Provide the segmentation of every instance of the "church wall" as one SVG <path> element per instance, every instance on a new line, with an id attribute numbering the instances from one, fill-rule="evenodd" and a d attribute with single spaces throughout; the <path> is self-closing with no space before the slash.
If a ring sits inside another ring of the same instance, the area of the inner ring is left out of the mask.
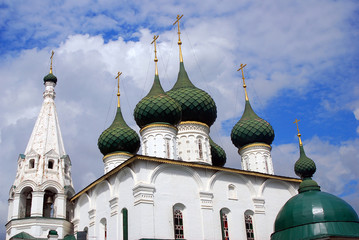
<path id="1" fill-rule="evenodd" d="M 280 208 L 291 196 L 295 194 L 297 185 L 277 180 L 220 171 L 147 161 L 135 161 L 89 191 L 89 200 L 81 196 L 76 202 L 75 219 L 75 230 L 82 231 L 85 227 L 89 227 L 89 237 L 96 237 L 102 239 L 99 231 L 103 231 L 101 220 L 106 219 L 107 229 L 107 239 L 123 239 L 123 220 L 122 210 L 126 207 L 128 214 L 128 239 L 152 238 L 157 239 L 174 239 L 174 229 L 173 208 L 182 210 L 183 215 L 184 237 L 189 240 L 194 239 L 221 239 L 221 226 L 220 213 L 221 209 L 226 211 L 228 220 L 230 239 L 246 239 L 245 230 L 244 214 L 249 211 L 252 215 L 256 239 L 267 239 L 273 231 L 274 219 Z"/>

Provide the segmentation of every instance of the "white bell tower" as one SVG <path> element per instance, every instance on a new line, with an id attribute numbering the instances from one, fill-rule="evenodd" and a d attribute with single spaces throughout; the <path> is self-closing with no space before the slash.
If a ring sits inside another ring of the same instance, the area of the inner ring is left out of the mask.
<path id="1" fill-rule="evenodd" d="M 14 183 L 10 189 L 9 195 L 8 221 L 6 225 L 6 240 L 23 232 L 37 238 L 46 238 L 50 230 L 57 231 L 60 240 L 67 234 L 71 233 L 72 225 L 70 222 L 73 212 L 72 205 L 69 201 L 74 192 L 71 175 L 71 162 L 69 157 L 66 153 L 64 147 L 57 115 L 55 103 L 55 93 L 54 89 L 58 80 L 52 73 L 52 63 L 53 53 L 52 51 L 50 73 L 44 79 L 45 90 L 43 94 L 43 103 L 32 133 L 24 154 L 20 154 L 17 163 L 17 171 Z"/>

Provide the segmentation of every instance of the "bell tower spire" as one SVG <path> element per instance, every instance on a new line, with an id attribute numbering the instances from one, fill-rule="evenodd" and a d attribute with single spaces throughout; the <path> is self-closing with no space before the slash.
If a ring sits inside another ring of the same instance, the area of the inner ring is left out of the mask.
<path id="1" fill-rule="evenodd" d="M 24 154 L 19 154 L 17 173 L 14 183 L 10 190 L 8 222 L 6 225 L 7 231 L 6 240 L 17 234 L 24 232 L 31 235 L 35 238 L 46 238 L 48 231 L 39 231 L 39 229 L 48 229 L 49 217 L 61 240 L 69 231 L 70 222 L 73 210 L 69 200 L 74 193 L 71 175 L 71 161 L 65 150 L 55 104 L 55 93 L 54 89 L 58 80 L 53 74 L 52 62 L 53 63 L 54 50 L 51 55 L 50 73 L 44 77 L 45 90 L 43 94 L 43 103 L 25 151 Z"/>

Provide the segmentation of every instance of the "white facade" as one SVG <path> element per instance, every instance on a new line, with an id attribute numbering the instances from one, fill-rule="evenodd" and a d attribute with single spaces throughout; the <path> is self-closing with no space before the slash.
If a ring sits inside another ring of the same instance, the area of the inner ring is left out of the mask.
<path id="1" fill-rule="evenodd" d="M 125 208 L 128 216 L 128 239 L 174 239 L 174 211 L 179 209 L 183 217 L 183 232 L 185 240 L 210 239 L 216 240 L 222 239 L 222 233 L 220 215 L 221 210 L 227 213 L 228 223 L 228 231 L 230 239 L 246 239 L 245 214 L 251 215 L 253 222 L 255 239 L 269 239 L 272 232 L 275 218 L 281 207 L 287 200 L 296 194 L 299 183 L 298 179 L 287 178 L 257 173 L 178 161 L 174 161 L 142 156 L 134 156 L 113 171 L 111 175 L 100 179 L 74 196 L 73 201 L 75 202 L 74 231 L 88 231 L 88 239 L 97 239 L 104 240 L 104 232 L 106 231 L 107 239 L 124 239 L 123 234 L 123 213 Z"/>
<path id="2" fill-rule="evenodd" d="M 243 171 L 244 170 L 259 172 L 269 174 L 274 174 L 274 172 L 271 154 L 271 146 L 263 143 L 253 143 L 255 144 L 250 144 L 244 147 L 239 150 L 239 154 L 241 155 L 242 162 L 241 162 Z"/>
<path id="3" fill-rule="evenodd" d="M 183 121 L 178 126 L 177 143 L 178 153 L 179 159 L 183 161 L 190 162 L 200 163 L 212 165 L 212 160 L 209 141 L 209 127 L 205 124 L 200 122 L 188 121 Z"/>
<path id="4" fill-rule="evenodd" d="M 49 230 L 56 230 L 61 238 L 74 231 L 70 219 L 72 218 L 73 210 L 70 198 L 74 193 L 71 176 L 71 162 L 69 157 L 66 153 L 64 147 L 54 101 L 55 97 L 55 83 L 49 81 L 45 83 L 44 101 L 37 120 L 24 154 L 20 154 L 18 161 L 18 167 L 14 183 L 9 192 L 9 205 L 8 222 L 6 225 L 6 240 L 19 233 L 24 231 L 35 237 L 42 238 L 46 238 L 48 234 Z"/>
<path id="5" fill-rule="evenodd" d="M 176 138 L 178 132 L 177 128 L 167 124 L 154 123 L 147 126 L 141 129 L 140 132 L 142 140 L 142 155 L 149 156 L 153 156 L 170 159 L 178 159 L 177 153 Z"/>

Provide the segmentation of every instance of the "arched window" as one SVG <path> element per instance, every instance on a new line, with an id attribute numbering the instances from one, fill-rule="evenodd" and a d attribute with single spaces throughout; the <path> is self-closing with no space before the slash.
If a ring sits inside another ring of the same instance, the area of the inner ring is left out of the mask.
<path id="1" fill-rule="evenodd" d="M 33 169 L 35 166 L 35 159 L 30 159 L 29 162 L 29 169 Z"/>
<path id="2" fill-rule="evenodd" d="M 235 185 L 231 184 L 229 185 L 228 186 L 228 198 L 232 200 L 236 200 L 238 199 L 237 192 Z"/>
<path id="3" fill-rule="evenodd" d="M 175 239 L 184 239 L 184 232 L 183 219 L 183 215 L 184 205 L 180 204 L 176 204 L 173 208 L 174 229 L 174 235 Z"/>
<path id="4" fill-rule="evenodd" d="M 45 193 L 43 203 L 43 217 L 51 218 L 54 217 L 54 209 L 55 193 L 49 190 L 46 190 Z"/>
<path id="5" fill-rule="evenodd" d="M 198 139 L 198 143 L 199 155 L 199 159 L 202 159 L 203 157 L 202 142 L 202 140 L 200 139 Z"/>
<path id="6" fill-rule="evenodd" d="M 122 213 L 122 217 L 123 233 L 123 240 L 128 240 L 128 210 L 125 208 L 123 208 L 121 212 Z"/>
<path id="7" fill-rule="evenodd" d="M 29 187 L 28 187 L 24 189 L 20 195 L 19 210 L 19 218 L 22 218 L 31 217 L 31 213 L 32 197 L 32 189 Z"/>
<path id="8" fill-rule="evenodd" d="M 167 158 L 170 158 L 170 140 L 169 139 L 165 139 L 166 145 L 166 152 Z"/>
<path id="9" fill-rule="evenodd" d="M 253 220 L 252 215 L 254 214 L 250 211 L 246 211 L 244 215 L 245 220 L 245 224 L 247 240 L 252 240 L 256 239 L 254 237 Z"/>
<path id="10" fill-rule="evenodd" d="M 222 240 L 229 240 L 229 235 L 228 218 L 229 210 L 227 209 L 221 209 L 220 212 L 221 229 L 222 231 Z"/>
<path id="11" fill-rule="evenodd" d="M 107 240 L 107 222 L 106 218 L 102 218 L 100 221 L 99 238 L 101 240 Z"/>
<path id="12" fill-rule="evenodd" d="M 54 165 L 54 160 L 50 159 L 52 160 L 48 160 L 48 169 L 53 169 Z"/>

